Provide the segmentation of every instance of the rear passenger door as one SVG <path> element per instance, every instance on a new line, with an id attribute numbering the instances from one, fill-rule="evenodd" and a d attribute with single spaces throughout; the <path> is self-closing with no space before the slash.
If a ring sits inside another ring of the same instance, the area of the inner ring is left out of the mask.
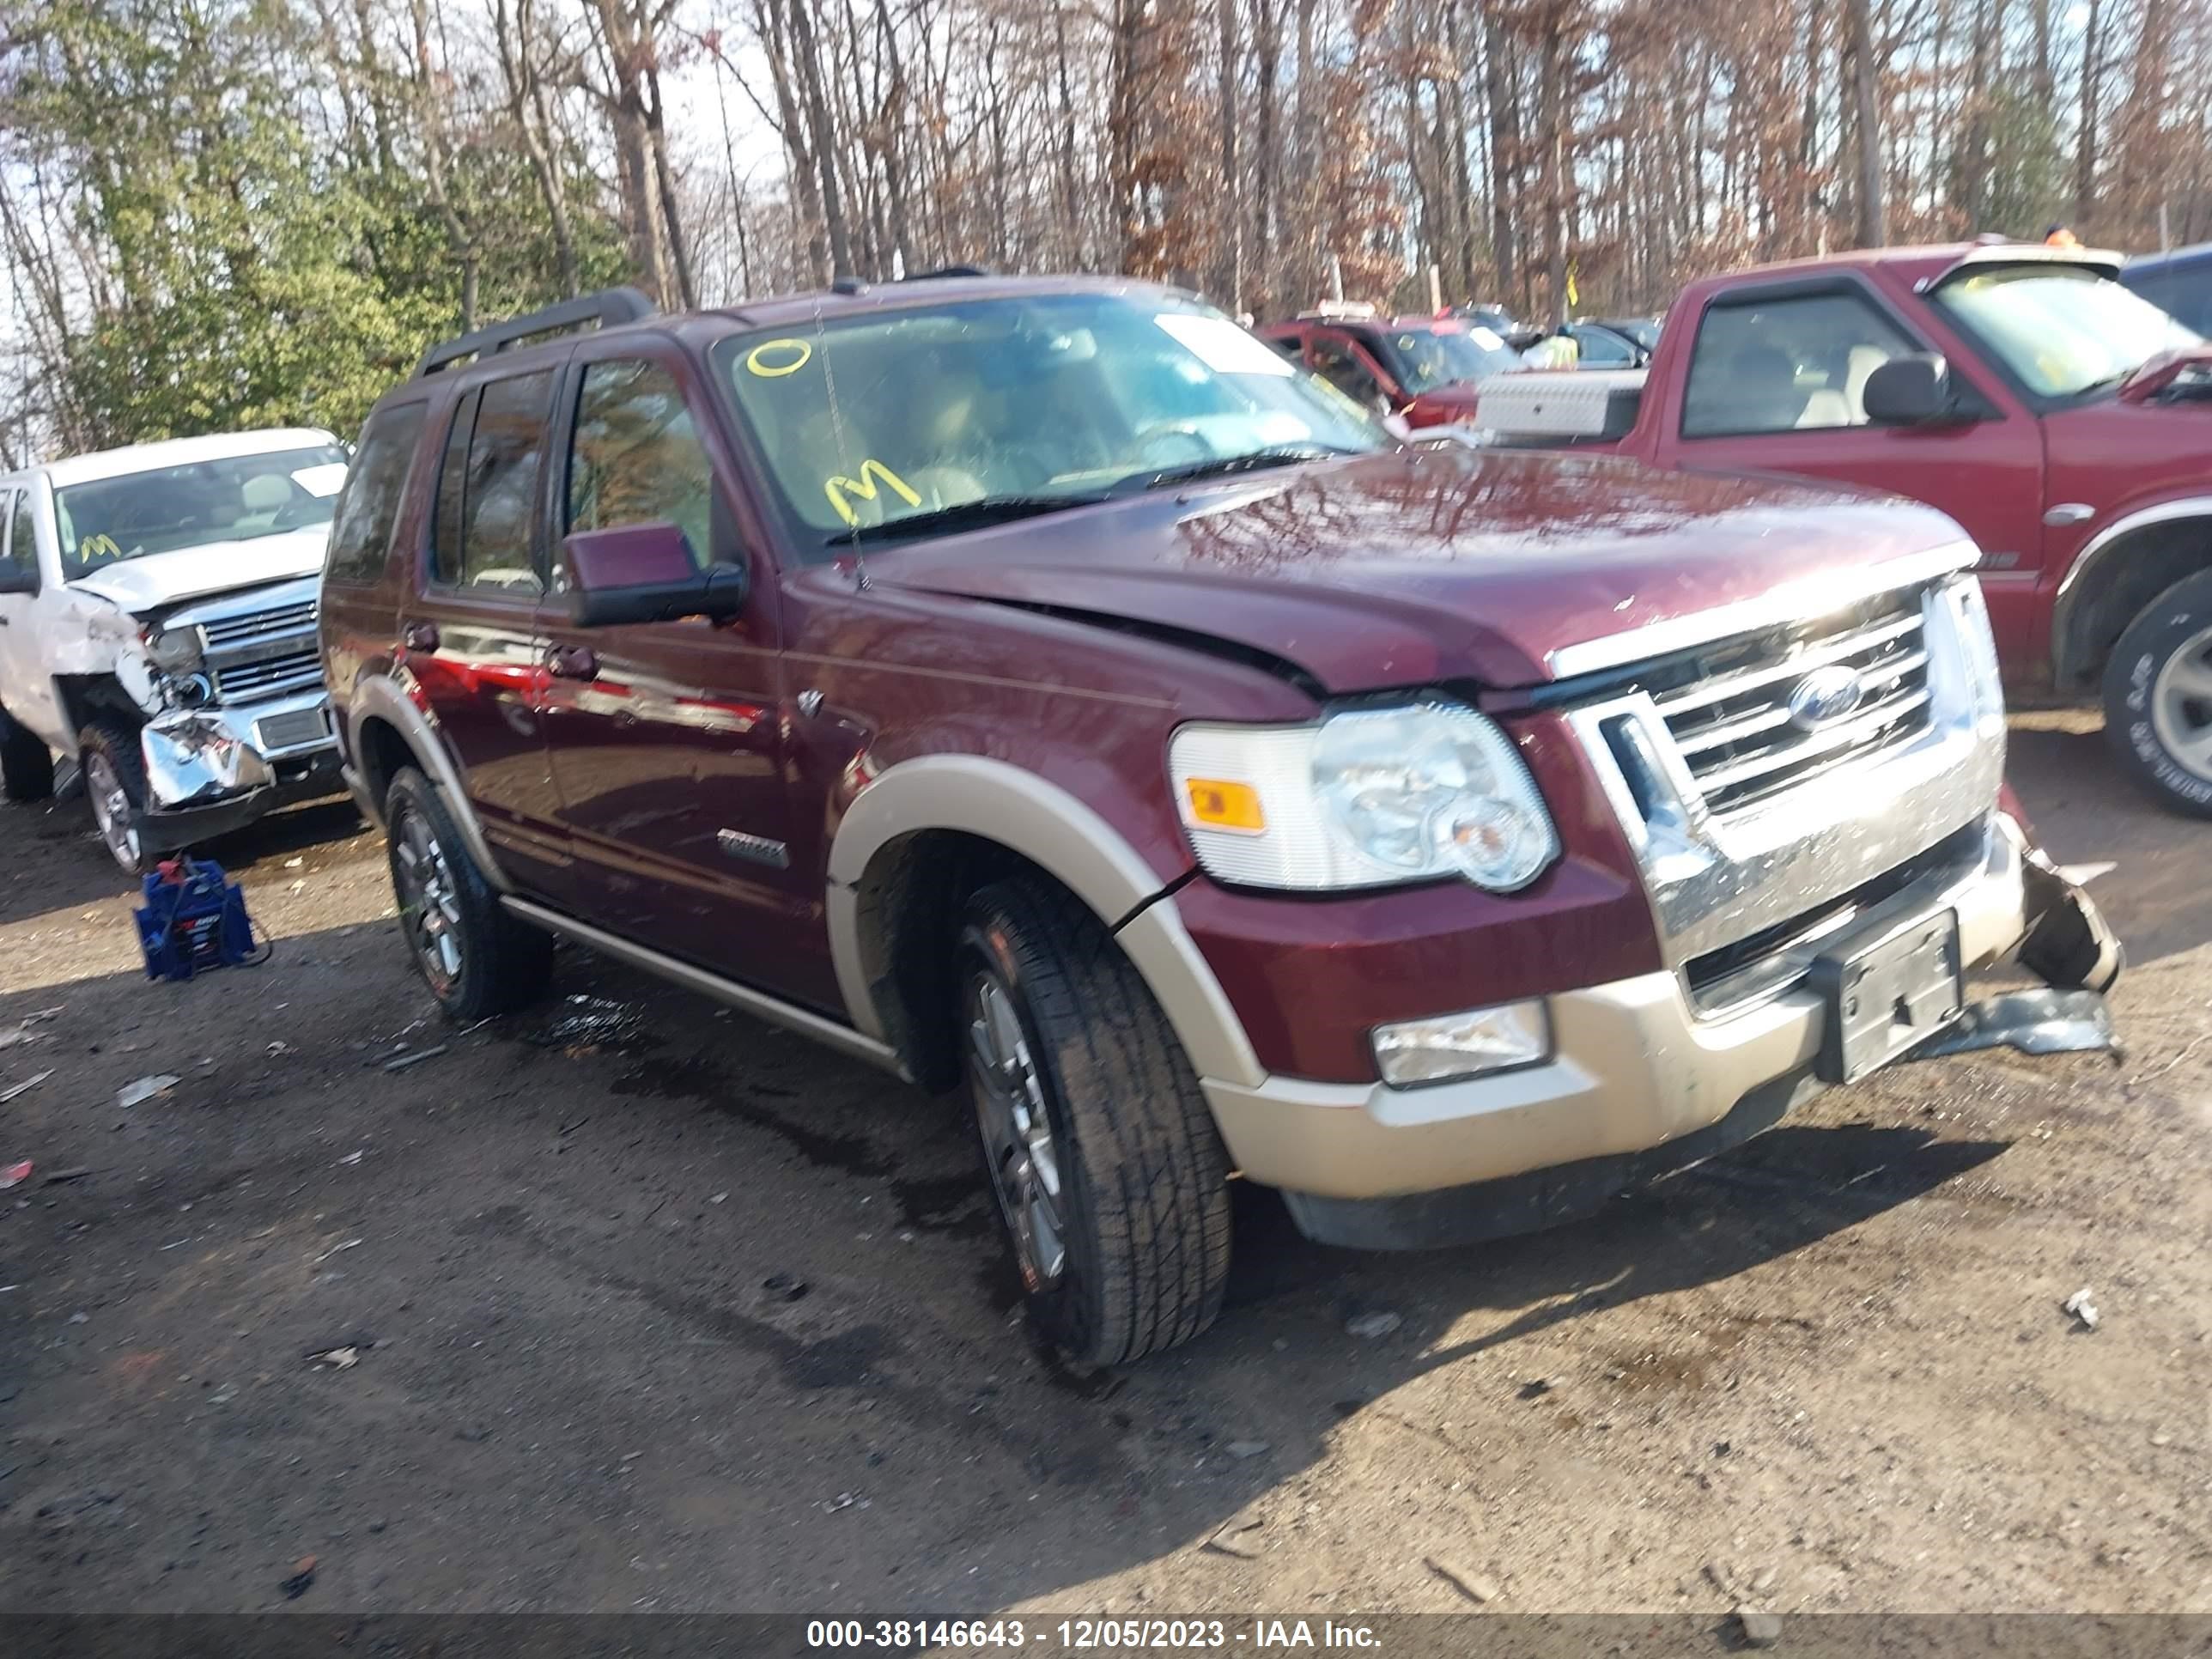
<path id="1" fill-rule="evenodd" d="M 773 569 L 745 546 L 736 528 L 708 398 L 679 349 L 627 339 L 580 347 L 563 397 L 564 454 L 555 500 L 559 535 L 662 521 L 681 528 L 698 568 L 716 562 L 751 564 L 750 598 L 742 615 L 719 625 L 700 618 L 587 629 L 570 623 L 557 591 L 544 613 L 548 671 L 542 692 L 544 732 L 571 854 L 565 902 L 575 914 L 663 951 L 785 995 L 805 996 L 790 942 L 812 926 L 814 901 L 791 866 Z"/>
<path id="2" fill-rule="evenodd" d="M 461 765 L 483 832 L 511 876 L 535 890 L 551 890 L 563 875 L 568 855 L 538 715 L 544 651 L 539 613 L 546 592 L 544 518 L 558 367 L 475 380 L 454 404 L 439 460 L 421 576 L 402 600 L 398 629 L 403 661 L 428 703 L 434 723 Z"/>

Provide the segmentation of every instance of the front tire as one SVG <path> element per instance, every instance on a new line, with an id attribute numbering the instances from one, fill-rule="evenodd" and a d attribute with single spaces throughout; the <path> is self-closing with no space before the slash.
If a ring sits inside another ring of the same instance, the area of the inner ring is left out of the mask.
<path id="1" fill-rule="evenodd" d="M 53 769 L 52 754 L 44 740 L 6 714 L 0 713 L 0 790 L 9 801 L 23 804 L 47 799 L 52 794 Z"/>
<path id="2" fill-rule="evenodd" d="M 94 823 L 107 852 L 124 872 L 136 878 L 145 871 L 138 827 L 147 798 L 146 780 L 138 732 L 118 718 L 102 714 L 84 728 L 79 738 L 80 764 Z"/>
<path id="3" fill-rule="evenodd" d="M 1104 927 L 1066 891 L 1039 878 L 1017 878 L 981 890 L 968 904 L 958 942 L 968 1080 L 981 1148 L 1008 1245 L 1022 1273 L 1030 1316 L 1042 1337 L 1085 1368 L 1123 1363 L 1196 1337 L 1218 1316 L 1230 1262 L 1231 1218 L 1227 1158 L 1195 1075 L 1161 1008 Z"/>
<path id="4" fill-rule="evenodd" d="M 2212 570 L 2184 580 L 2160 593 L 2131 622 L 2117 643 L 2104 677 L 2106 732 L 2124 772 L 2146 793 L 2172 811 L 2212 819 Z"/>
<path id="5" fill-rule="evenodd" d="M 472 859 L 451 816 L 428 780 L 410 766 L 393 778 L 385 801 L 391 869 L 403 936 L 417 969 L 447 1017 L 465 1023 L 523 1007 L 541 994 L 550 977 L 553 942 L 549 935 L 517 920 L 501 906 L 495 890 Z"/>

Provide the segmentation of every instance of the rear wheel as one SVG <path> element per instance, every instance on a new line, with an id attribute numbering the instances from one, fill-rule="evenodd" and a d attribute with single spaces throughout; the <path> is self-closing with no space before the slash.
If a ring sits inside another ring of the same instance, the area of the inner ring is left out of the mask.
<path id="1" fill-rule="evenodd" d="M 116 716 L 101 715 L 83 729 L 79 740 L 80 763 L 93 818 L 108 853 L 125 872 L 137 877 L 144 868 L 138 826 L 148 793 L 138 732 Z"/>
<path id="2" fill-rule="evenodd" d="M 500 904 L 497 893 L 474 861 L 443 803 L 421 772 L 407 767 L 393 779 L 386 799 L 390 864 L 402 933 L 417 969 L 448 1017 L 468 1022 L 523 1006 L 541 994 L 550 975 L 553 942 L 548 935 L 518 921 Z"/>
<path id="3" fill-rule="evenodd" d="M 10 802 L 34 802 L 50 798 L 53 785 L 52 756 L 44 740 L 5 714 L 0 713 L 0 790 Z"/>
<path id="4" fill-rule="evenodd" d="M 2104 693 L 2106 732 L 2124 770 L 2148 794 L 2173 811 L 2212 818 L 2212 571 L 2179 581 L 2150 602 L 2122 634 L 2106 671 Z"/>
<path id="5" fill-rule="evenodd" d="M 981 1147 L 1035 1326 L 1059 1351 L 1085 1367 L 1121 1363 L 1195 1337 L 1218 1316 L 1230 1261 L 1231 1212 L 1227 1158 L 1196 1078 L 1162 1010 L 1105 928 L 1063 889 L 1024 877 L 988 886 L 969 902 L 958 942 L 968 1077 Z"/>

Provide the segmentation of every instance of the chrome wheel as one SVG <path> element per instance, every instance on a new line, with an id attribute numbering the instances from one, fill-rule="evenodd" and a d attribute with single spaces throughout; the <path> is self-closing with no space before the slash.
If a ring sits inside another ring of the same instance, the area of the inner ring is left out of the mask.
<path id="1" fill-rule="evenodd" d="M 2193 635 L 2164 660 L 2153 684 L 2150 702 L 2151 722 L 2161 746 L 2175 763 L 2201 778 L 2212 779 L 2212 627 Z"/>
<path id="2" fill-rule="evenodd" d="M 99 832 L 112 856 L 126 872 L 136 874 L 139 871 L 140 843 L 136 822 L 136 809 L 106 754 L 94 747 L 84 757 L 83 766 L 86 790 Z"/>
<path id="3" fill-rule="evenodd" d="M 432 989 L 443 998 L 460 978 L 464 964 L 459 896 L 453 872 L 429 823 L 420 812 L 409 812 L 401 823 L 393 852 L 393 873 L 403 930 Z"/>
<path id="4" fill-rule="evenodd" d="M 998 1201 L 1008 1224 L 1025 1287 L 1033 1293 L 1057 1285 L 1066 1266 L 1061 1173 L 1041 1077 L 1015 1007 L 1012 995 L 994 972 L 985 969 L 974 974 L 967 997 L 972 1085 L 982 1147 Z"/>

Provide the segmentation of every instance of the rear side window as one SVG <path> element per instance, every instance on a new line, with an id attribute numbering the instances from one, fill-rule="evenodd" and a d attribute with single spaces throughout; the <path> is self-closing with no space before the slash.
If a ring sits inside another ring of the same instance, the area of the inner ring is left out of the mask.
<path id="1" fill-rule="evenodd" d="M 673 522 L 686 533 L 695 563 L 702 567 L 713 559 L 713 487 L 709 465 L 677 380 L 664 366 L 647 361 L 619 360 L 592 363 L 584 370 L 567 477 L 568 528 L 587 531 L 658 521 Z"/>
<path id="2" fill-rule="evenodd" d="M 1709 308 L 1698 331 L 1686 388 L 1681 427 L 1682 436 L 1743 435 L 1865 425 L 1863 387 L 1874 368 L 1918 348 L 1870 302 L 1855 293 L 1829 292 Z"/>
<path id="3" fill-rule="evenodd" d="M 418 402 L 388 409 L 374 415 L 364 427 L 354 461 L 335 514 L 326 569 L 327 581 L 368 585 L 380 578 L 409 472 L 411 458 L 426 418 L 426 405 Z"/>
<path id="4" fill-rule="evenodd" d="M 532 532 L 547 437 L 554 374 L 542 371 L 489 383 L 460 402 L 441 463 L 434 520 L 433 563 L 435 580 L 447 586 L 538 592 L 544 587 L 532 557 Z"/>

